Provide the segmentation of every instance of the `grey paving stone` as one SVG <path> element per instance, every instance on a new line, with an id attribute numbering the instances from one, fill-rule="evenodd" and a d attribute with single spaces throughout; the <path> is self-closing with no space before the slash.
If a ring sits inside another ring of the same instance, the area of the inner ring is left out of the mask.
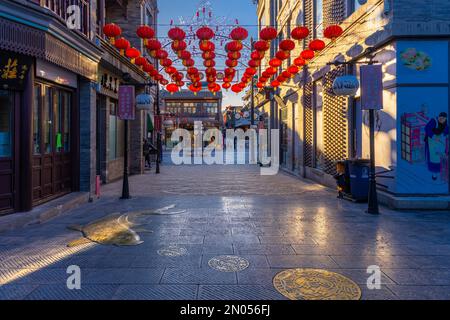
<path id="1" fill-rule="evenodd" d="M 268 261 L 271 268 L 336 268 L 340 267 L 329 257 L 324 255 L 322 256 L 302 255 L 267 255 Z"/>
<path id="2" fill-rule="evenodd" d="M 175 257 L 161 256 L 155 252 L 155 254 L 143 256 L 138 256 L 131 262 L 131 266 L 135 268 L 147 268 L 174 267 L 183 266 L 200 267 L 201 263 L 202 255 L 188 255 Z"/>
<path id="3" fill-rule="evenodd" d="M 450 300 L 450 286 L 415 286 L 407 285 L 409 286 L 392 285 L 388 285 L 388 287 L 395 295 L 397 299 L 408 300 L 430 300 L 428 299 L 437 300 Z"/>
<path id="4" fill-rule="evenodd" d="M 398 285 L 434 286 L 450 286 L 450 269 L 387 269 L 385 268 L 381 270 Z"/>
<path id="5" fill-rule="evenodd" d="M 113 298 L 115 300 L 192 300 L 196 299 L 197 295 L 198 287 L 197 285 L 121 285 L 118 289 L 116 293 Z"/>
<path id="6" fill-rule="evenodd" d="M 0 300 L 21 300 L 29 294 L 35 289 L 37 288 L 37 285 L 33 285 L 13 284 L 3 284 L 5 285 L 0 285 Z"/>
<path id="7" fill-rule="evenodd" d="M 275 244 L 234 244 L 234 249 L 236 254 L 266 254 L 268 255 L 273 254 L 280 255 L 285 254 L 289 255 L 290 254 L 295 254 L 295 251 L 291 245 Z"/>
<path id="8" fill-rule="evenodd" d="M 118 286 L 109 284 L 105 285 L 90 285 L 81 283 L 81 290 L 75 289 L 71 290 L 67 288 L 66 284 L 62 285 L 40 285 L 28 295 L 24 298 L 27 300 L 107 300 L 112 299 L 113 295 L 117 290 Z"/>
<path id="9" fill-rule="evenodd" d="M 122 268 L 120 269 L 86 269 L 82 271 L 85 275 L 82 274 L 82 283 L 91 284 L 157 284 L 159 283 L 164 272 L 164 268 Z"/>
<path id="10" fill-rule="evenodd" d="M 163 284 L 236 284 L 237 282 L 236 274 L 233 272 L 220 272 L 215 270 L 211 268 L 199 268 L 179 267 L 177 268 L 166 268 L 163 276 L 161 282 Z"/>
<path id="11" fill-rule="evenodd" d="M 277 292 L 274 288 L 269 286 L 253 285 L 200 285 L 199 288 L 198 298 L 201 300 L 285 300 L 287 299 Z"/>

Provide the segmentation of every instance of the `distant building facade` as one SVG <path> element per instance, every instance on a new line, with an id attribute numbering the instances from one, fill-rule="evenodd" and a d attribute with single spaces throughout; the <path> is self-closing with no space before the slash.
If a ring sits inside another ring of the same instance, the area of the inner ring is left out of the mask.
<path id="1" fill-rule="evenodd" d="M 163 116 L 164 142 L 166 148 L 172 148 L 171 135 L 173 131 L 178 128 L 189 130 L 193 136 L 194 130 L 194 121 L 201 121 L 203 126 L 203 130 L 214 128 L 220 129 L 222 125 L 222 114 L 221 110 L 222 102 L 222 93 L 220 92 L 213 94 L 207 90 L 203 90 L 195 94 L 189 90 L 184 89 L 172 94 L 166 91 L 161 91 L 162 111 Z"/>

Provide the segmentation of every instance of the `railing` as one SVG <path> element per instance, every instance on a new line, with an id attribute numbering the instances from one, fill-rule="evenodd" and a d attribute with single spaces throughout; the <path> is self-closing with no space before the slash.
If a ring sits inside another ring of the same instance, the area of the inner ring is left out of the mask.
<path id="1" fill-rule="evenodd" d="M 74 5 L 80 7 L 80 27 L 79 31 L 86 36 L 89 37 L 90 29 L 90 13 L 89 0 L 40 0 L 36 0 L 32 2 L 38 2 L 41 6 L 46 8 L 50 10 L 60 17 L 65 21 L 74 14 L 67 13 L 67 8 Z"/>

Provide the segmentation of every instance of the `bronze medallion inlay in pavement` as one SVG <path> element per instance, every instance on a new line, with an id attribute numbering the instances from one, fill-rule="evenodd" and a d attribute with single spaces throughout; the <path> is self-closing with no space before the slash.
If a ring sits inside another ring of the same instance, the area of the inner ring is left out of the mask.
<path id="1" fill-rule="evenodd" d="M 161 256 L 173 257 L 182 256 L 187 254 L 187 249 L 182 247 L 174 246 L 168 246 L 158 250 L 157 253 Z"/>
<path id="2" fill-rule="evenodd" d="M 218 256 L 213 258 L 208 261 L 208 265 L 212 268 L 218 271 L 225 272 L 234 272 L 241 271 L 245 269 L 249 266 L 249 262 L 245 259 L 238 256 L 226 255 L 221 255 L 223 256 Z"/>
<path id="3" fill-rule="evenodd" d="M 322 269 L 289 269 L 281 272 L 276 275 L 273 280 L 273 284 L 276 290 L 286 297 L 292 300 L 359 300 L 361 297 L 361 290 L 357 284 L 348 278 L 340 274 Z"/>

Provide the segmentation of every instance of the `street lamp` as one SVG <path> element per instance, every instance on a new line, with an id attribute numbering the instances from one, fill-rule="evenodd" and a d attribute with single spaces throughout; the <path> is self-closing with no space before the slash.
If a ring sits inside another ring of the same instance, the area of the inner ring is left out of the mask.
<path id="1" fill-rule="evenodd" d="M 123 174 L 122 195 L 119 199 L 130 199 L 131 197 L 129 191 L 129 171 L 128 158 L 129 154 L 128 133 L 128 121 L 129 120 L 125 119 L 124 128 L 124 159 Z M 143 109 L 147 107 L 151 103 L 154 98 L 147 94 L 141 94 L 136 97 L 136 107 L 139 109 Z M 150 82 L 146 83 L 132 83 L 132 76 L 128 73 L 123 73 L 122 79 L 126 85 L 132 85 L 136 87 L 142 86 L 147 87 L 158 86 L 158 84 Z M 159 92 L 159 90 L 156 91 Z"/>

